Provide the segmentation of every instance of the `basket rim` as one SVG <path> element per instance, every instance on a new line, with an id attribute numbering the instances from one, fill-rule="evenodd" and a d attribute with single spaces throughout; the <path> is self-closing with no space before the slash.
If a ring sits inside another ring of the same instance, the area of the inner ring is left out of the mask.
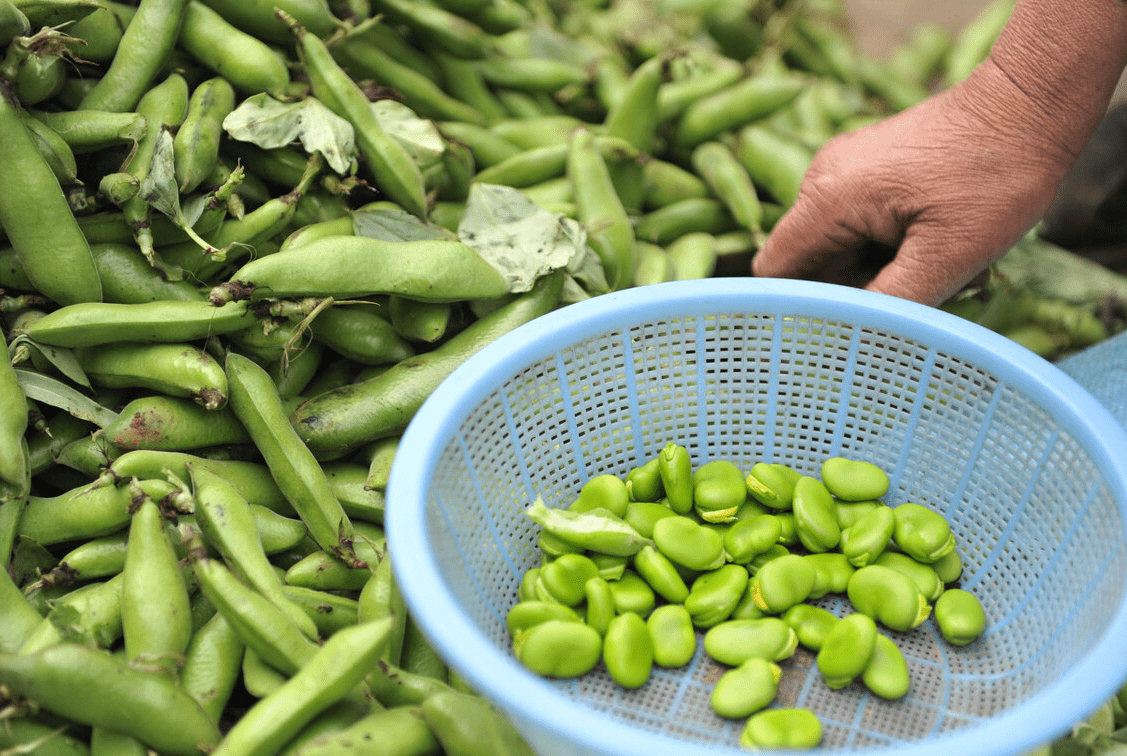
<path id="1" fill-rule="evenodd" d="M 1116 458 L 1112 449 L 1127 449 L 1127 434 L 1110 412 L 1076 381 L 1048 361 L 995 332 L 938 309 L 888 295 L 833 284 L 785 279 L 714 278 L 656 284 L 609 293 L 555 310 L 494 340 L 464 362 L 427 398 L 400 439 L 396 459 L 388 482 L 386 523 L 392 561 L 407 608 L 426 637 L 469 684 L 522 724 L 606 753 L 640 756 L 674 748 L 684 756 L 716 755 L 719 750 L 628 726 L 558 694 L 553 687 L 494 646 L 459 610 L 433 560 L 425 523 L 427 483 L 452 433 L 481 401 L 519 370 L 569 345 L 602 333 L 653 320 L 748 310 L 777 315 L 797 314 L 830 320 L 860 319 L 868 327 L 903 334 L 940 351 L 964 357 L 1025 392 L 1078 436 L 1094 439 L 1093 463 L 1102 471 L 1127 524 L 1127 458 Z M 984 723 L 900 746 L 842 752 L 906 756 L 958 752 L 966 756 L 997 756 L 1020 753 L 1059 736 L 1112 697 L 1127 677 L 1127 603 L 1123 601 L 1104 634 L 1057 684 Z"/>

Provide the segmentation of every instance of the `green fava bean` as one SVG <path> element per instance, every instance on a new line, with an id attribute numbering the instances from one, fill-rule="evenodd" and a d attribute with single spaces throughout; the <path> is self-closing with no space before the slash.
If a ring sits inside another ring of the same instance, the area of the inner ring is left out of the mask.
<path id="1" fill-rule="evenodd" d="M 950 553 L 936 561 L 931 563 L 931 567 L 935 570 L 941 581 L 945 584 L 950 584 L 958 580 L 962 573 L 962 561 L 957 549 L 953 549 Z"/>
<path id="2" fill-rule="evenodd" d="M 661 476 L 659 459 L 655 457 L 646 463 L 629 471 L 626 477 L 626 484 L 629 497 L 631 502 L 656 502 L 664 493 Z"/>
<path id="3" fill-rule="evenodd" d="M 552 620 L 560 620 L 577 622 L 581 621 L 579 615 L 571 608 L 558 603 L 537 601 L 520 601 L 510 609 L 506 616 L 506 625 L 510 635 L 514 637 L 545 621 Z"/>
<path id="4" fill-rule="evenodd" d="M 589 578 L 585 585 L 586 610 L 585 619 L 587 624 L 598 631 L 601 635 L 605 635 L 611 621 L 616 615 L 616 609 L 614 601 L 614 594 L 609 582 L 601 577 Z"/>
<path id="5" fill-rule="evenodd" d="M 661 503 L 645 501 L 631 501 L 628 505 L 624 519 L 643 537 L 652 538 L 654 526 L 658 520 L 670 517 L 679 516 L 670 508 Z"/>
<path id="6" fill-rule="evenodd" d="M 802 474 L 780 463 L 755 463 L 745 481 L 748 492 L 755 500 L 772 509 L 789 510 L 792 504 L 795 485 Z"/>
<path id="7" fill-rule="evenodd" d="M 666 604 L 655 609 L 646 620 L 652 644 L 655 664 L 667 668 L 676 668 L 687 664 L 693 657 L 696 647 L 696 636 L 691 616 L 682 604 Z"/>
<path id="8" fill-rule="evenodd" d="M 961 646 L 969 644 L 981 636 L 986 626 L 985 612 L 979 600 L 971 593 L 962 589 L 949 589 L 942 594 L 935 603 L 934 614 L 942 635 L 951 645 Z"/>
<path id="9" fill-rule="evenodd" d="M 873 562 L 880 556 L 891 540 L 895 523 L 892 509 L 884 506 L 877 506 L 851 525 L 841 531 L 840 549 L 854 567 L 862 567 Z"/>
<path id="10" fill-rule="evenodd" d="M 847 501 L 859 501 L 880 499 L 887 493 L 889 486 L 889 479 L 886 473 L 875 464 L 865 461 L 847 459 L 843 457 L 835 457 L 824 460 L 821 467 L 821 480 L 834 497 Z"/>
<path id="11" fill-rule="evenodd" d="M 836 505 L 831 494 L 822 482 L 810 476 L 802 476 L 795 485 L 792 506 L 798 538 L 808 550 L 815 553 L 829 551 L 839 544 L 841 535 L 836 516 Z"/>
<path id="12" fill-rule="evenodd" d="M 872 656 L 861 677 L 862 681 L 871 692 L 887 700 L 896 700 L 906 695 L 910 686 L 910 672 L 905 658 L 893 640 L 886 636 L 878 633 Z"/>
<path id="13" fill-rule="evenodd" d="M 579 496 L 569 507 L 570 511 L 584 512 L 599 508 L 607 509 L 617 516 L 622 518 L 626 515 L 629 499 L 625 482 L 613 474 L 604 474 L 593 477 L 582 486 Z"/>
<path id="14" fill-rule="evenodd" d="M 588 580 L 598 576 L 598 568 L 591 559 L 581 554 L 565 554 L 541 568 L 539 580 L 545 589 L 560 603 L 574 607 L 581 603 L 585 597 L 585 585 Z"/>
<path id="15" fill-rule="evenodd" d="M 775 699 L 782 672 L 779 666 L 764 659 L 751 658 L 734 669 L 724 673 L 714 686 L 710 701 L 713 709 L 719 716 L 730 718 L 743 718 L 763 709 Z"/>
<path id="16" fill-rule="evenodd" d="M 918 626 L 929 616 L 931 610 L 926 598 L 910 578 L 888 567 L 877 565 L 869 565 L 857 570 L 851 578 L 847 590 L 848 598 L 857 611 L 868 615 L 892 630 L 905 631 Z"/>
<path id="17" fill-rule="evenodd" d="M 874 620 L 866 614 L 855 613 L 847 616 L 834 625 L 824 639 L 816 658 L 817 665 L 828 687 L 835 690 L 845 688 L 866 669 L 872 656 L 878 633 Z"/>
<path id="18" fill-rule="evenodd" d="M 894 508 L 895 525 L 893 538 L 897 546 L 906 553 L 921 562 L 932 563 L 949 554 L 955 547 L 954 537 L 946 520 L 943 516 L 919 504 L 907 502 Z"/>
<path id="19" fill-rule="evenodd" d="M 646 546 L 634 556 L 634 569 L 653 589 L 659 596 L 672 603 L 684 603 L 690 594 L 689 588 L 671 561 L 663 554 L 651 546 Z"/>
<path id="20" fill-rule="evenodd" d="M 765 552 L 777 543 L 783 527 L 778 518 L 772 515 L 765 514 L 737 520 L 724 535 L 724 550 L 735 564 L 747 564 L 755 557 Z"/>
<path id="21" fill-rule="evenodd" d="M 653 540 L 658 550 L 672 561 L 687 568 L 700 571 L 719 568 L 725 562 L 723 539 L 721 535 L 702 526 L 689 517 L 676 516 L 658 520 L 654 526 Z"/>
<path id="22" fill-rule="evenodd" d="M 646 617 L 653 611 L 656 603 L 656 597 L 653 590 L 638 573 L 627 568 L 618 580 L 608 581 L 612 591 L 616 611 L 620 614 L 630 612 Z"/>
<path id="23" fill-rule="evenodd" d="M 778 614 L 794 605 L 805 601 L 813 590 L 816 578 L 816 567 L 803 556 L 794 554 L 789 554 L 772 560 L 763 565 L 755 575 L 753 581 L 753 597 L 756 604 L 766 612 Z"/>
<path id="24" fill-rule="evenodd" d="M 591 552 L 586 555 L 596 564 L 599 571 L 599 576 L 608 581 L 616 581 L 620 579 L 628 565 L 629 558 L 624 556 L 615 556 Z"/>
<path id="25" fill-rule="evenodd" d="M 779 617 L 765 617 L 758 619 L 727 620 L 707 630 L 704 636 L 704 647 L 707 654 L 718 662 L 731 666 L 737 666 L 751 658 L 760 658 L 770 661 L 779 661 L 792 657 L 798 645 L 797 633 Z"/>
<path id="26" fill-rule="evenodd" d="M 742 596 L 730 615 L 730 619 L 757 619 L 769 616 L 762 609 L 755 604 L 752 588 L 753 581 L 750 578 Z"/>
<path id="27" fill-rule="evenodd" d="M 734 520 L 737 510 L 747 499 L 747 492 L 743 473 L 738 466 L 728 460 L 714 460 L 699 467 L 693 475 L 693 502 L 699 516 L 707 522 L 725 522 Z"/>
<path id="28" fill-rule="evenodd" d="M 885 506 L 882 502 L 876 501 L 847 502 L 843 500 L 837 500 L 836 514 L 839 526 L 843 531 L 857 522 L 874 509 Z"/>
<path id="29" fill-rule="evenodd" d="M 944 591 L 944 585 L 931 565 L 920 563 L 908 555 L 897 552 L 886 552 L 878 557 L 873 563 L 891 568 L 905 575 L 913 580 L 923 595 L 930 601 L 936 601 Z"/>
<path id="30" fill-rule="evenodd" d="M 602 648 L 602 638 L 596 630 L 580 622 L 564 620 L 548 620 L 534 626 L 516 638 L 514 648 L 517 658 L 530 670 L 545 677 L 564 678 L 579 677 L 593 669 L 600 659 Z"/>
<path id="31" fill-rule="evenodd" d="M 670 507 L 679 515 L 687 515 L 693 509 L 693 480 L 691 459 L 688 451 L 685 447 L 669 442 L 658 457 L 660 477 Z"/>
<path id="32" fill-rule="evenodd" d="M 779 543 L 788 546 L 797 546 L 802 544 L 798 534 L 796 518 L 792 511 L 782 511 L 775 514 L 780 524 L 780 532 Z"/>
<path id="33" fill-rule="evenodd" d="M 702 628 L 710 628 L 729 618 L 745 592 L 749 579 L 746 568 L 735 564 L 729 564 L 703 574 L 695 580 L 684 603 L 692 618 L 695 626 Z"/>
<path id="34" fill-rule="evenodd" d="M 607 510 L 580 512 L 550 508 L 538 499 L 524 511 L 527 516 L 546 530 L 566 542 L 592 551 L 617 556 L 632 556 L 649 542 L 639 534 L 623 520 Z"/>
<path id="35" fill-rule="evenodd" d="M 839 552 L 825 552 L 806 555 L 805 559 L 815 566 L 815 582 L 808 599 L 812 600 L 820 598 L 830 593 L 845 593 L 849 581 L 856 569 L 849 562 L 845 555 Z"/>
<path id="36" fill-rule="evenodd" d="M 517 591 L 518 602 L 532 601 L 536 599 L 535 590 L 535 586 L 538 581 L 541 568 L 537 567 L 527 571 L 522 578 Z"/>
<path id="37" fill-rule="evenodd" d="M 756 575 L 762 567 L 771 561 L 780 557 L 789 555 L 791 553 L 787 547 L 781 543 L 776 543 L 763 553 L 756 556 L 746 566 L 752 576 Z"/>
<path id="38" fill-rule="evenodd" d="M 646 622 L 634 612 L 617 615 L 610 623 L 603 642 L 603 661 L 611 677 L 621 686 L 630 689 L 635 689 L 644 685 L 651 675 L 654 655 L 652 642 Z"/>
<path id="39" fill-rule="evenodd" d="M 795 631 L 799 642 L 803 647 L 815 651 L 820 650 L 830 630 L 840 621 L 838 617 L 824 608 L 805 603 L 793 606 L 782 615 L 782 620 Z"/>
<path id="40" fill-rule="evenodd" d="M 823 728 L 815 713 L 806 709 L 788 708 L 774 708 L 760 711 L 749 718 L 739 738 L 739 742 L 742 747 L 753 750 L 776 749 L 802 749 L 813 748 L 821 742 L 823 735 Z"/>

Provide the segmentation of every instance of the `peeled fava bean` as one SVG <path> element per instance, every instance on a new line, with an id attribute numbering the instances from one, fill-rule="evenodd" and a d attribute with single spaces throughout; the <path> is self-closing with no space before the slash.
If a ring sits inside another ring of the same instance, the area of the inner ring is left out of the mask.
<path id="1" fill-rule="evenodd" d="M 791 510 L 795 485 L 801 476 L 798 472 L 782 464 L 761 462 L 754 465 L 745 480 L 746 487 L 750 496 L 769 508 L 777 510 Z"/>
<path id="2" fill-rule="evenodd" d="M 787 749 L 802 749 L 813 748 L 821 743 L 823 735 L 823 727 L 816 714 L 806 709 L 790 708 L 769 708 L 752 715 L 748 720 L 739 738 L 739 742 L 742 747 L 752 750 Z"/>
<path id="3" fill-rule="evenodd" d="M 539 579 L 544 588 L 552 598 L 568 606 L 577 606 L 584 600 L 586 582 L 599 574 L 597 566 L 591 559 L 581 554 L 565 554 L 541 567 Z"/>
<path id="4" fill-rule="evenodd" d="M 651 675 L 654 658 L 654 650 L 649 630 L 645 620 L 637 614 L 628 612 L 617 616 L 610 622 L 603 640 L 603 660 L 609 674 L 621 686 L 628 689 L 635 689 L 644 685 Z"/>
<path id="5" fill-rule="evenodd" d="M 932 563 L 948 555 L 955 547 L 954 537 L 946 520 L 942 515 L 919 504 L 907 502 L 892 509 L 895 521 L 893 538 L 897 546 L 908 555 L 921 562 Z"/>
<path id="6" fill-rule="evenodd" d="M 727 531 L 724 536 L 724 550 L 735 564 L 746 564 L 756 556 L 765 552 L 778 541 L 782 527 L 778 519 L 772 515 L 765 514 L 737 520 Z"/>
<path id="7" fill-rule="evenodd" d="M 653 649 L 654 663 L 665 668 L 676 668 L 687 664 L 693 657 L 696 647 L 696 637 L 691 616 L 682 604 L 666 604 L 655 609 L 646 620 Z"/>
<path id="8" fill-rule="evenodd" d="M 970 592 L 960 589 L 948 589 L 936 601 L 934 609 L 935 619 L 945 640 L 953 645 L 960 646 L 966 645 L 978 639 L 986 628 L 986 619 L 984 610 L 978 599 Z"/>
<path id="9" fill-rule="evenodd" d="M 782 620 L 795 631 L 798 641 L 803 647 L 815 651 L 820 650 L 828 634 L 839 621 L 838 617 L 824 608 L 805 603 L 793 606 L 783 614 Z"/>
<path id="10" fill-rule="evenodd" d="M 565 620 L 549 620 L 538 624 L 515 638 L 514 649 L 517 657 L 528 669 L 541 676 L 557 678 L 572 678 L 581 676 L 594 669 L 601 656 L 603 640 L 596 630 L 580 622 Z"/>
<path id="11" fill-rule="evenodd" d="M 834 625 L 825 638 L 817 655 L 816 662 L 820 672 L 827 686 L 836 690 L 847 686 L 866 669 L 872 656 L 878 633 L 874 620 L 866 614 L 855 613 L 847 616 Z"/>
<path id="12" fill-rule="evenodd" d="M 872 564 L 885 566 L 900 572 L 913 580 L 924 595 L 929 601 L 934 601 L 944 592 L 944 583 L 939 577 L 932 565 L 922 563 L 905 554 L 897 552 L 886 552 L 878 557 Z"/>
<path id="13" fill-rule="evenodd" d="M 796 533 L 801 543 L 809 551 L 815 553 L 825 552 L 837 547 L 841 537 L 841 531 L 837 523 L 836 506 L 832 495 L 822 482 L 810 476 L 802 476 L 795 485 L 792 504 L 795 520 Z"/>
<path id="14" fill-rule="evenodd" d="M 856 571 L 850 579 L 847 589 L 848 598 L 857 611 L 866 614 L 892 630 L 905 631 L 916 627 L 928 618 L 931 610 L 926 598 L 910 578 L 890 568 L 879 565 L 869 565 Z"/>
<path id="15" fill-rule="evenodd" d="M 734 520 L 737 510 L 747 499 L 747 492 L 743 473 L 737 465 L 727 460 L 712 460 L 700 466 L 693 475 L 693 501 L 698 514 L 705 522 L 725 522 Z"/>
<path id="16" fill-rule="evenodd" d="M 746 717 L 764 708 L 775 699 L 782 672 L 778 665 L 760 658 L 752 658 L 722 675 L 713 688 L 710 701 L 713 709 L 719 716 L 736 719 Z"/>
<path id="17" fill-rule="evenodd" d="M 753 599 L 758 606 L 769 613 L 781 613 L 807 599 L 814 587 L 816 576 L 815 566 L 800 555 L 788 554 L 767 562 L 756 573 L 753 580 Z"/>
<path id="18" fill-rule="evenodd" d="M 587 511 L 600 508 L 610 510 L 616 517 L 625 517 L 629 500 L 626 484 L 623 480 L 612 474 L 602 474 L 592 478 L 583 485 L 577 498 L 568 509 L 572 511 Z"/>
<path id="19" fill-rule="evenodd" d="M 509 611 L 506 616 L 506 625 L 511 636 L 515 637 L 541 623 L 550 620 L 562 620 L 576 622 L 580 622 L 581 618 L 572 608 L 558 603 L 532 600 L 518 602 Z"/>
<path id="20" fill-rule="evenodd" d="M 837 498 L 850 502 L 879 499 L 887 493 L 890 483 L 887 474 L 873 463 L 861 460 L 852 460 L 842 457 L 833 457 L 823 461 L 821 468 L 821 480 L 829 491 Z"/>
<path id="21" fill-rule="evenodd" d="M 707 654 L 718 662 L 731 666 L 736 666 L 751 658 L 762 658 L 771 661 L 780 661 L 793 656 L 798 644 L 798 638 L 794 630 L 781 619 L 776 617 L 767 617 L 758 619 L 727 620 L 708 630 L 704 637 L 704 647 Z"/>
<path id="22" fill-rule="evenodd" d="M 654 524 L 653 540 L 658 550 L 672 561 L 692 570 L 703 571 L 717 568 L 725 563 L 723 538 L 720 534 L 701 525 L 689 517 L 677 516 L 659 520 Z"/>
<path id="23" fill-rule="evenodd" d="M 893 535 L 895 520 L 892 509 L 885 506 L 877 506 L 851 525 L 841 530 L 840 550 L 855 567 L 862 567 L 873 562 L 884 552 Z"/>
<path id="24" fill-rule="evenodd" d="M 871 658 L 861 676 L 862 682 L 873 693 L 887 700 L 896 700 L 906 695 L 910 687 L 910 672 L 904 656 L 894 641 L 887 636 L 878 633 Z"/>
<path id="25" fill-rule="evenodd" d="M 694 581 L 684 604 L 692 617 L 694 625 L 701 628 L 713 627 L 729 617 L 743 596 L 749 580 L 747 570 L 740 565 L 729 564 L 703 574 Z"/>

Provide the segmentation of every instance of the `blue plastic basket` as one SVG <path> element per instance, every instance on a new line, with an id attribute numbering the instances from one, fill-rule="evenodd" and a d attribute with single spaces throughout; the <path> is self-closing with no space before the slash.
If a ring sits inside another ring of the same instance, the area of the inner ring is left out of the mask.
<path id="1" fill-rule="evenodd" d="M 713 715 L 708 696 L 722 669 L 701 648 L 686 669 L 656 671 L 639 691 L 622 690 L 600 669 L 576 680 L 550 681 L 529 672 L 513 657 L 504 621 L 524 572 L 538 562 L 537 526 L 521 513 L 537 495 L 551 506 L 567 507 L 587 479 L 602 472 L 620 474 L 652 458 L 670 439 L 689 447 L 695 465 L 722 457 L 750 468 L 755 461 L 779 461 L 816 476 L 821 459 L 841 455 L 875 461 L 890 474 L 889 505 L 915 501 L 942 512 L 951 522 L 965 566 L 961 584 L 981 598 L 990 624 L 982 640 L 960 649 L 941 641 L 931 621 L 908 633 L 891 633 L 909 661 L 913 684 L 906 699 L 884 702 L 857 684 L 836 692 L 825 686 L 806 651 L 786 661 L 777 705 L 810 707 L 824 722 L 824 751 L 898 755 L 1013 755 L 1057 737 L 1109 699 L 1127 676 L 1127 436 L 1101 405 L 1063 372 L 1012 342 L 954 316 L 892 297 L 826 284 L 765 279 L 715 279 L 650 286 L 602 296 L 554 312 L 495 341 L 464 364 L 427 401 L 401 439 L 388 490 L 387 524 L 394 567 L 412 617 L 454 670 L 508 714 L 540 754 L 638 756 L 737 753 L 742 723 Z M 824 604 L 843 615 L 844 599 L 831 597 Z"/>

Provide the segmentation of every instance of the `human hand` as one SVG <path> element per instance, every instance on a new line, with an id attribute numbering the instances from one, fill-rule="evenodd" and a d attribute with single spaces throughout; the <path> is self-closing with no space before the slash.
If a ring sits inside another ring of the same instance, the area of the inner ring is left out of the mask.
<path id="1" fill-rule="evenodd" d="M 1001 72 L 986 65 L 965 82 L 910 109 L 871 126 L 835 137 L 822 148 L 808 170 L 796 203 L 778 223 L 751 265 L 755 276 L 807 278 L 854 285 L 932 305 L 941 304 L 1000 257 L 1043 216 L 1075 154 L 1033 117 L 1021 94 Z M 885 254 L 874 271 L 874 244 L 895 255 Z"/>

